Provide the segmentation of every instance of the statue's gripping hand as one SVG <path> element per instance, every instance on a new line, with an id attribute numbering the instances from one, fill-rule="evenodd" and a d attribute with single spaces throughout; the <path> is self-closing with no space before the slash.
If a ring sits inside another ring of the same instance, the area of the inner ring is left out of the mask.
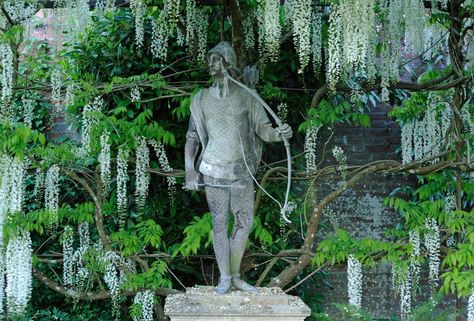
<path id="1" fill-rule="evenodd" d="M 190 191 L 199 189 L 199 181 L 200 177 L 199 173 L 194 170 L 188 170 L 186 171 L 185 180 L 185 189 Z"/>
<path id="2" fill-rule="evenodd" d="M 293 135 L 293 131 L 291 127 L 287 124 L 283 124 L 283 125 L 277 128 L 276 129 L 278 134 L 282 136 L 283 138 L 290 139 Z"/>

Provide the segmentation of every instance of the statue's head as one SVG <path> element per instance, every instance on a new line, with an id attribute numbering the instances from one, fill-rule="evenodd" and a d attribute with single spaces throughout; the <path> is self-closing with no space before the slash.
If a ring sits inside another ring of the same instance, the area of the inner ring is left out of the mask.
<path id="1" fill-rule="evenodd" d="M 222 75 L 222 68 L 234 70 L 237 68 L 237 59 L 236 54 L 230 43 L 223 41 L 219 43 L 207 53 L 207 59 L 209 64 L 210 72 L 211 76 L 218 76 Z"/>

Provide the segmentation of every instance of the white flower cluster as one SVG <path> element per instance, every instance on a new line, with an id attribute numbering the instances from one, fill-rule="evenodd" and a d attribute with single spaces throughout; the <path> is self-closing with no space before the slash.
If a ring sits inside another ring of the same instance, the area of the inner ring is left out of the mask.
<path id="1" fill-rule="evenodd" d="M 24 94 L 22 97 L 22 111 L 23 121 L 26 126 L 30 128 L 32 128 L 33 117 L 34 111 L 34 107 L 35 101 L 31 99 L 28 99 Z"/>
<path id="2" fill-rule="evenodd" d="M 404 280 L 400 283 L 400 289 L 399 287 L 400 295 L 400 304 L 401 320 L 402 320 L 406 321 L 410 319 L 411 315 L 412 307 L 412 281 L 410 276 L 406 275 Z M 407 275 L 411 272 L 407 271 Z"/>
<path id="3" fill-rule="evenodd" d="M 35 183 L 33 193 L 34 196 L 35 194 L 35 200 L 38 206 L 41 206 L 42 202 L 44 198 L 45 177 L 45 173 L 43 172 L 38 168 L 37 171 L 35 178 Z"/>
<path id="4" fill-rule="evenodd" d="M 109 133 L 106 131 L 104 131 L 100 139 L 101 149 L 99 157 L 100 169 L 101 176 L 102 188 L 104 195 L 107 195 L 110 189 L 111 181 L 111 155 L 109 138 Z"/>
<path id="5" fill-rule="evenodd" d="M 127 174 L 128 166 L 128 153 L 125 149 L 120 148 L 118 152 L 117 163 L 117 179 L 116 177 L 117 183 L 117 209 L 119 216 L 119 223 L 122 228 L 125 224 L 127 208 L 127 190 L 128 172 Z"/>
<path id="6" fill-rule="evenodd" d="M 73 248 L 74 236 L 74 232 L 71 226 L 67 225 L 64 229 L 62 238 L 63 248 L 63 282 L 65 287 L 72 290 L 73 282 L 74 250 Z"/>
<path id="7" fill-rule="evenodd" d="M 14 58 L 12 49 L 9 45 L 5 43 L 0 43 L 0 64 L 2 68 L 2 74 L 1 85 L 2 89 L 1 104 L 0 112 L 4 113 L 7 112 L 10 107 L 9 104 L 13 93 L 12 88 L 13 75 L 14 71 L 13 62 Z"/>
<path id="8" fill-rule="evenodd" d="M 362 269 L 362 265 L 353 254 L 350 254 L 347 261 L 348 292 L 349 303 L 359 309 L 361 309 L 362 289 L 362 282 L 363 278 Z"/>
<path id="9" fill-rule="evenodd" d="M 178 46 L 181 47 L 185 44 L 185 36 L 180 28 L 176 28 L 176 41 Z M 180 20 L 184 25 L 184 19 L 182 18 L 180 18 Z"/>
<path id="10" fill-rule="evenodd" d="M 17 159 L 12 159 L 12 164 L 11 162 L 8 175 L 8 181 L 9 185 L 8 190 L 8 196 L 9 202 L 8 211 L 11 213 L 20 212 L 23 210 L 25 191 L 25 184 L 26 170 L 27 164 L 25 161 L 21 161 Z"/>
<path id="11" fill-rule="evenodd" d="M 65 95 L 64 104 L 66 108 L 69 107 L 74 104 L 75 95 L 74 92 L 76 90 L 76 86 L 73 82 L 66 87 L 66 91 Z"/>
<path id="12" fill-rule="evenodd" d="M 305 156 L 306 162 L 306 169 L 307 173 L 313 173 L 317 168 L 316 160 L 317 158 L 316 152 L 317 148 L 317 137 L 320 127 L 321 126 L 312 126 L 307 129 L 305 138 L 304 149 Z"/>
<path id="13" fill-rule="evenodd" d="M 282 103 L 277 106 L 277 113 L 278 117 L 281 121 L 282 123 L 286 123 L 287 118 L 288 114 L 288 107 L 286 103 Z"/>
<path id="14" fill-rule="evenodd" d="M 425 227 L 427 231 L 424 236 L 425 247 L 426 247 L 428 254 L 429 276 L 430 286 L 432 295 L 434 294 L 438 285 L 439 278 L 440 258 L 440 234 L 439 227 L 436 220 L 433 218 L 425 218 Z"/>
<path id="15" fill-rule="evenodd" d="M 208 17 L 203 9 L 195 8 L 195 19 L 196 33 L 198 48 L 198 53 L 197 57 L 198 61 L 205 61 L 207 52 L 208 28 L 209 26 Z"/>
<path id="16" fill-rule="evenodd" d="M 121 260 L 120 256 L 115 253 L 116 252 L 108 251 L 103 258 L 103 261 L 105 265 L 104 281 L 108 288 L 110 292 L 112 300 L 112 312 L 114 316 L 118 318 L 120 315 L 120 309 L 119 305 L 120 295 L 120 287 L 121 285 L 120 272 L 117 265 Z"/>
<path id="17" fill-rule="evenodd" d="M 195 18 L 196 10 L 196 0 L 186 0 L 186 16 L 185 20 L 186 24 L 186 44 L 189 50 L 190 49 L 192 48 L 192 44 L 194 40 L 196 27 L 196 16 Z"/>
<path id="18" fill-rule="evenodd" d="M 342 65 L 341 67 L 342 51 L 341 47 L 343 42 L 342 23 L 342 19 L 340 10 L 338 6 L 334 6 L 332 10 L 329 19 L 328 40 L 328 53 L 327 70 L 326 75 L 329 89 L 334 92 L 336 90 L 336 86 L 339 80 L 341 73 Z"/>
<path id="19" fill-rule="evenodd" d="M 453 192 L 449 192 L 445 197 L 445 212 L 448 213 L 452 212 L 452 211 L 456 210 L 456 196 Z"/>
<path id="20" fill-rule="evenodd" d="M 135 317 L 134 316 L 133 321 L 153 321 L 153 319 L 154 293 L 149 290 L 145 290 L 147 291 L 142 291 L 137 293 L 135 296 L 134 300 L 134 304 L 142 306 L 141 307 L 141 313 L 140 317 Z"/>
<path id="21" fill-rule="evenodd" d="M 167 56 L 168 40 L 168 31 L 167 27 L 162 20 L 157 20 L 153 19 L 152 24 L 151 49 L 153 57 L 160 60 L 165 60 Z M 134 100 L 139 102 L 140 98 Z M 132 101 L 134 101 L 133 96 L 132 97 Z"/>
<path id="22" fill-rule="evenodd" d="M 176 26 L 179 20 L 180 12 L 180 0 L 164 0 L 163 14 L 167 24 L 170 31 L 177 27 Z"/>
<path id="23" fill-rule="evenodd" d="M 429 26 L 426 26 L 424 32 L 424 37 L 423 60 L 432 60 L 436 58 L 438 54 L 440 54 L 443 49 L 447 47 L 448 33 L 445 27 L 442 24 L 436 23 Z"/>
<path id="24" fill-rule="evenodd" d="M 401 138 L 402 159 L 403 164 L 407 164 L 414 160 L 420 160 L 427 157 L 436 155 L 441 151 L 443 136 L 443 121 L 439 122 L 436 115 L 435 104 L 430 103 L 424 117 L 420 120 L 415 120 L 402 125 Z M 437 160 L 433 160 L 435 163 Z"/>
<path id="25" fill-rule="evenodd" d="M 134 16 L 135 28 L 135 43 L 139 51 L 144 45 L 144 30 L 146 9 L 146 5 L 144 0 L 130 0 L 130 7 Z"/>
<path id="26" fill-rule="evenodd" d="M 347 167 L 348 169 L 347 162 L 347 158 L 342 148 L 338 146 L 335 146 L 332 151 L 332 154 L 339 164 L 338 169 L 341 173 L 343 180 L 346 180 L 347 174 Z"/>
<path id="27" fill-rule="evenodd" d="M 4 258 L 3 251 L 4 250 L 0 251 L 0 318 L 3 318 L 4 314 L 4 301 L 5 297 L 4 293 L 5 281 L 5 263 Z M 3 248 L 1 237 L 1 236 L 3 232 L 1 226 L 2 223 L 0 221 L 0 245 Z"/>
<path id="28" fill-rule="evenodd" d="M 45 208 L 50 211 L 50 222 L 51 226 L 57 226 L 58 222 L 58 218 L 57 213 L 58 215 L 59 201 L 59 165 L 52 165 L 48 170 L 46 175 L 45 186 Z"/>
<path id="29" fill-rule="evenodd" d="M 405 49 L 410 51 L 415 54 L 419 54 L 423 51 L 425 42 L 424 36 L 425 32 L 425 10 L 424 5 L 422 0 L 408 0 L 406 4 L 405 17 Z"/>
<path id="30" fill-rule="evenodd" d="M 8 13 L 11 18 L 14 22 L 19 22 L 34 16 L 38 9 L 38 0 L 30 1 L 6 0 L 3 5 L 5 9 Z"/>
<path id="31" fill-rule="evenodd" d="M 392 265 L 392 288 L 400 297 L 400 310 L 401 320 L 406 321 L 410 319 L 412 310 L 413 281 L 413 274 L 410 266 L 408 269 L 407 269 L 397 265 Z M 412 259 L 413 257 L 413 251 L 412 253 Z"/>
<path id="32" fill-rule="evenodd" d="M 91 113 L 101 112 L 104 102 L 101 97 L 95 97 L 94 100 L 85 106 L 82 113 L 82 135 L 81 139 L 82 143 L 82 147 L 80 152 L 83 157 L 89 154 L 90 148 L 91 137 L 90 136 L 93 128 L 98 122 L 95 115 L 91 115 Z"/>
<path id="33" fill-rule="evenodd" d="M 9 240 L 6 251 L 5 259 L 6 263 L 6 283 L 7 283 L 5 291 L 8 310 L 8 314 L 13 317 L 22 315 L 24 313 L 31 295 L 32 287 L 32 252 L 31 241 L 29 233 L 25 232 Z"/>
<path id="34" fill-rule="evenodd" d="M 403 28 L 405 20 L 404 19 L 406 5 L 405 4 L 405 0 L 395 0 L 389 2 L 388 6 L 383 2 L 382 11 L 387 17 L 387 24 L 384 29 L 384 37 L 382 47 L 382 58 L 381 75 L 382 93 L 381 97 L 382 101 L 388 101 L 389 97 L 389 92 L 388 88 L 391 82 L 399 80 L 399 68 L 401 57 L 401 38 L 404 34 L 404 30 Z"/>
<path id="35" fill-rule="evenodd" d="M 472 290 L 468 300 L 467 317 L 467 321 L 474 321 L 474 287 L 473 290 Z"/>
<path id="36" fill-rule="evenodd" d="M 97 0 L 95 7 L 96 10 L 100 11 L 104 11 L 109 10 L 115 7 L 115 0 Z"/>
<path id="37" fill-rule="evenodd" d="M 250 50 L 254 48 L 256 43 L 255 42 L 255 33 L 254 22 L 255 18 L 253 14 L 248 14 L 244 19 L 242 23 L 244 29 L 245 35 L 245 45 L 246 49 Z"/>
<path id="38" fill-rule="evenodd" d="M 299 0 L 297 1 L 291 1 L 291 7 L 292 7 L 290 20 L 291 18 L 293 29 L 293 38 L 297 53 L 299 58 L 300 66 L 298 73 L 303 73 L 304 69 L 308 64 L 310 59 L 311 45 L 310 37 L 311 33 L 311 28 L 312 0 Z"/>
<path id="39" fill-rule="evenodd" d="M 162 171 L 167 172 L 171 172 L 174 170 L 173 169 L 170 165 L 163 145 L 159 142 L 153 140 L 149 141 L 150 145 L 154 147 L 154 149 L 160 165 Z M 174 177 L 168 176 L 167 178 L 168 188 L 168 192 L 170 199 L 170 200 L 173 205 L 175 196 L 177 190 L 176 185 L 176 178 Z"/>
<path id="40" fill-rule="evenodd" d="M 413 161 L 413 150 L 414 152 L 413 145 L 414 128 L 412 120 L 411 121 L 404 124 L 401 129 L 401 140 L 402 158 L 402 162 L 403 164 L 407 164 Z"/>
<path id="41" fill-rule="evenodd" d="M 52 91 L 51 100 L 55 106 L 57 111 L 60 111 L 61 96 L 62 80 L 62 70 L 59 68 L 55 68 L 51 74 L 51 87 Z"/>
<path id="42" fill-rule="evenodd" d="M 90 271 L 84 266 L 84 256 L 89 249 L 90 245 L 89 224 L 86 222 L 81 222 L 78 227 L 79 237 L 79 246 L 74 252 L 72 259 L 73 269 L 76 273 L 73 273 L 73 285 L 76 290 L 86 292 L 89 285 L 88 279 L 90 275 Z M 103 249 L 97 249 L 96 252 L 101 252 Z M 101 244 L 99 241 L 99 247 Z"/>
<path id="43" fill-rule="evenodd" d="M 412 274 L 413 281 L 412 283 L 414 289 L 418 283 L 420 271 L 420 265 L 418 259 L 420 257 L 421 253 L 421 240 L 419 231 L 415 230 L 411 230 L 409 233 L 409 241 L 413 248 L 411 255 L 410 262 L 410 270 Z"/>
<path id="44" fill-rule="evenodd" d="M 138 147 L 136 151 L 136 166 L 135 171 L 136 177 L 135 190 L 137 209 L 141 210 L 144 208 L 146 200 L 148 194 L 148 190 L 150 181 L 150 176 L 148 172 L 150 159 L 149 151 L 145 137 L 140 137 Z"/>
<path id="45" fill-rule="evenodd" d="M 313 13 L 311 20 L 311 51 L 313 66 L 314 75 L 318 75 L 320 73 L 322 64 L 322 52 L 323 48 L 322 39 L 322 26 L 323 28 L 322 20 L 322 16 L 319 10 Z"/>
<path id="46" fill-rule="evenodd" d="M 281 31 L 281 26 L 279 20 L 279 14 L 280 0 L 257 0 L 258 6 L 258 16 L 259 38 L 258 36 L 259 44 L 259 48 L 260 56 L 268 58 L 272 62 L 277 61 L 279 54 Z"/>

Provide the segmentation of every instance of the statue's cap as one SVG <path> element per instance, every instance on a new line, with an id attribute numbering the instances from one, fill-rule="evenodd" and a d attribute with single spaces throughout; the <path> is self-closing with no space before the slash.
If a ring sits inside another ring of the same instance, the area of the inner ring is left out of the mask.
<path id="1" fill-rule="evenodd" d="M 213 54 L 219 55 L 223 57 L 226 62 L 233 68 L 236 68 L 237 64 L 237 59 L 236 54 L 230 43 L 226 41 L 221 41 L 223 42 L 220 42 L 213 48 L 207 53 L 207 59 L 209 60 L 210 56 Z"/>

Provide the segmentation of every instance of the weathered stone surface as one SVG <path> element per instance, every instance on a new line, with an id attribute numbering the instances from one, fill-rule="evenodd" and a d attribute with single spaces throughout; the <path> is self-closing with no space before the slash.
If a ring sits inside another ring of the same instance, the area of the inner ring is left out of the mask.
<path id="1" fill-rule="evenodd" d="M 173 295 L 167 297 L 165 307 L 165 314 L 171 318 L 171 321 L 192 321 L 196 320 L 217 321 L 243 321 L 256 320 L 263 321 L 268 320 L 302 321 L 311 314 L 310 310 L 298 297 L 287 295 L 279 288 L 258 288 L 258 292 L 252 293 L 233 290 L 223 295 L 218 295 L 215 291 L 213 287 L 197 287 L 193 288 L 187 288 L 186 293 Z"/>

